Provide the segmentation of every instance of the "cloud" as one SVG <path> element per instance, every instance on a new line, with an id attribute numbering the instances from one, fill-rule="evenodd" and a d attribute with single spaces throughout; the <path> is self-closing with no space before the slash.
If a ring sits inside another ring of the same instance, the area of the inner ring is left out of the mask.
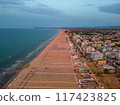
<path id="1" fill-rule="evenodd" d="M 86 4 L 88 5 L 84 5 L 87 6 L 93 6 L 93 4 Z"/>
<path id="2" fill-rule="evenodd" d="M 47 8 L 49 7 L 45 8 L 42 6 L 40 6 L 36 8 L 30 8 L 26 7 L 22 9 L 24 12 L 31 13 L 44 15 L 53 16 L 58 16 L 62 15 L 62 12 L 58 10 L 51 8 Z M 45 7 L 46 7 L 46 6 L 45 5 Z"/>
<path id="3" fill-rule="evenodd" d="M 17 2 L 5 0 L 1 0 L 3 1 L 0 1 L 0 5 L 23 5 L 23 3 L 21 2 Z"/>
<path id="4" fill-rule="evenodd" d="M 115 4 L 106 6 L 98 7 L 99 9 L 99 11 L 108 13 L 119 14 L 120 16 L 120 2 L 119 4 Z"/>
<path id="5" fill-rule="evenodd" d="M 49 6 L 49 5 L 42 4 L 38 2 L 34 2 L 33 0 L 11 0 L 13 1 L 7 0 L 0 0 L 0 8 L 5 9 L 7 11 L 9 11 L 11 9 L 18 11 L 22 13 L 31 13 L 29 14 L 33 13 L 39 15 L 56 16 L 64 15 L 62 13 L 62 12 Z"/>

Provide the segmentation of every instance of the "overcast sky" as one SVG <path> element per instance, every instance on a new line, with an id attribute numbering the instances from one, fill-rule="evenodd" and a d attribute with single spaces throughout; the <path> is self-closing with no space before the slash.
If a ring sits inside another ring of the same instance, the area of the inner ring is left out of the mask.
<path id="1" fill-rule="evenodd" d="M 45 27 L 86 27 L 105 26 L 120 26 L 120 0 L 0 0 L 0 28 L 32 28 L 36 26 Z"/>

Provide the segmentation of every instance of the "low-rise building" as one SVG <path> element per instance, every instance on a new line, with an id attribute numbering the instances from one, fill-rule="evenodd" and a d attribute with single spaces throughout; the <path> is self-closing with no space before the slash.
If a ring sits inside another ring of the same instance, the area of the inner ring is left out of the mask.
<path id="1" fill-rule="evenodd" d="M 92 77 L 84 77 L 81 79 L 86 80 L 90 80 L 94 81 L 94 78 Z"/>
<path id="2" fill-rule="evenodd" d="M 103 58 L 103 53 L 101 53 L 98 51 L 94 52 L 92 52 L 91 57 L 93 61 L 96 60 L 104 59 Z"/>
<path id="3" fill-rule="evenodd" d="M 106 60 L 105 59 L 101 59 L 97 61 L 97 64 L 100 65 L 106 65 Z"/>
<path id="4" fill-rule="evenodd" d="M 115 67 L 113 66 L 107 65 L 103 65 L 103 68 L 109 70 L 115 70 Z"/>
<path id="5" fill-rule="evenodd" d="M 89 46 L 87 47 L 86 48 L 86 53 L 90 54 L 95 51 L 95 48 L 90 46 Z"/>
<path id="6" fill-rule="evenodd" d="M 98 67 L 99 71 L 103 71 L 104 70 L 103 66 L 99 65 Z"/>
<path id="7" fill-rule="evenodd" d="M 120 60 L 120 52 L 118 52 L 115 54 L 116 58 L 116 59 Z"/>

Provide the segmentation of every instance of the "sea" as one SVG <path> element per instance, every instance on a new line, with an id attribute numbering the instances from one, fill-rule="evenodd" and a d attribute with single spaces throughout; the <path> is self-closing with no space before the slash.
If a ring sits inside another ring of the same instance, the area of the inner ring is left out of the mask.
<path id="1" fill-rule="evenodd" d="M 29 62 L 37 56 L 45 47 L 45 46 L 49 44 L 51 40 L 55 38 L 55 37 L 59 32 L 59 30 L 55 29 L 0 29 L 0 88 L 2 88 L 12 77 L 16 75 L 16 73 L 20 70 Z"/>

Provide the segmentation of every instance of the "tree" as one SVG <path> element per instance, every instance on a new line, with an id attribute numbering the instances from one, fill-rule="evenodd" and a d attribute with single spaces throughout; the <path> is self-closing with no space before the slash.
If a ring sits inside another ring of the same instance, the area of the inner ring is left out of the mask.
<path id="1" fill-rule="evenodd" d="M 101 73 L 99 72 L 97 72 L 97 76 L 100 76 Z"/>
<path id="2" fill-rule="evenodd" d="M 105 68 L 104 73 L 108 74 L 110 72 L 108 71 L 110 70 L 106 69 Z"/>

